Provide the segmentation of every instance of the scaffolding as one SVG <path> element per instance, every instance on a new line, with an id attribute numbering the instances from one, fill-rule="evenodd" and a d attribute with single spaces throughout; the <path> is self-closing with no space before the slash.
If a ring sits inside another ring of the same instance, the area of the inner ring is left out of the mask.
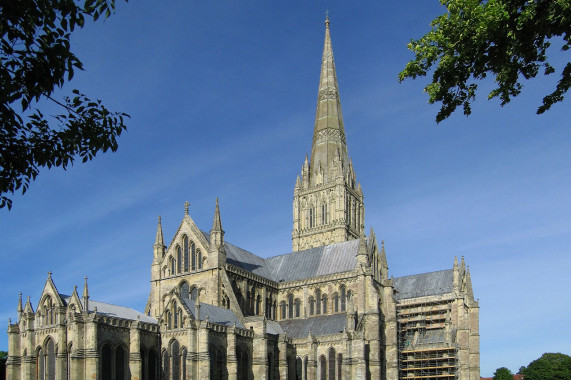
<path id="1" fill-rule="evenodd" d="M 398 361 L 399 379 L 457 379 L 458 356 L 453 332 L 450 326 L 450 302 L 441 300 L 432 302 L 401 304 L 397 305 Z"/>

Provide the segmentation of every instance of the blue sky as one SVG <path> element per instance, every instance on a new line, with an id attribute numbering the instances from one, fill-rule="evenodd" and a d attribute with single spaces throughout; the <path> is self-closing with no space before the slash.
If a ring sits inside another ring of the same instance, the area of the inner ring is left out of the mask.
<path id="1" fill-rule="evenodd" d="M 427 79 L 398 83 L 397 74 L 412 57 L 405 44 L 429 31 L 429 22 L 442 11 L 437 0 L 417 2 L 255 1 L 174 1 L 166 3 L 143 1 L 118 4 L 116 15 L 73 34 L 73 47 L 86 66 L 62 92 L 76 88 L 103 101 L 109 108 L 130 113 L 129 130 L 119 139 L 119 150 L 66 170 L 43 170 L 24 197 L 16 194 L 12 211 L 0 210 L 0 322 L 16 317 L 18 291 L 31 296 L 35 308 L 49 270 L 60 292 L 68 294 L 88 276 L 91 298 L 143 310 L 148 295 L 152 252 L 158 214 L 162 216 L 165 238 L 169 242 L 184 214 L 184 201 L 190 201 L 190 215 L 202 229 L 210 230 L 216 196 L 219 200 L 226 240 L 265 257 L 291 251 L 292 203 L 294 182 L 311 143 L 324 32 L 324 13 L 329 10 L 332 38 L 350 156 L 365 195 L 367 232 L 372 225 L 378 238 L 385 240 L 390 272 L 394 277 L 451 268 L 455 256 L 464 256 L 470 267 L 476 297 L 480 299 L 481 374 L 490 377 L 496 368 L 506 366 L 514 371 L 548 351 L 571 354 L 571 333 L 568 327 L 571 304 L 569 300 L 571 256 L 571 137 L 569 100 L 556 105 L 546 115 L 534 115 L 543 95 L 553 87 L 557 76 L 526 82 L 523 94 L 502 109 L 497 100 L 488 101 L 482 91 L 469 119 L 458 113 L 436 126 L 437 105 L 429 105 L 422 90 Z M 7 334 L 0 334 L 0 350 L 7 350 Z M 562 67 L 565 58 L 555 50 L 556 66 Z M 483 82 L 480 90 L 490 89 L 493 83 Z"/>

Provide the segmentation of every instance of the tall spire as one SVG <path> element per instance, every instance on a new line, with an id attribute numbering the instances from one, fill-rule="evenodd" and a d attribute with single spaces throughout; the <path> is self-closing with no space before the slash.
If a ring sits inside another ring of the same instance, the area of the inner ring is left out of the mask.
<path id="1" fill-rule="evenodd" d="M 311 161 L 310 159 L 312 183 L 318 178 L 319 171 L 322 170 L 327 174 L 332 168 L 332 163 L 336 160 L 340 160 L 343 166 L 348 165 L 348 155 L 337 80 L 334 60 L 329 27 L 330 22 L 327 16 L 325 23 L 326 27 L 319 86 L 315 121 L 311 157 Z"/>

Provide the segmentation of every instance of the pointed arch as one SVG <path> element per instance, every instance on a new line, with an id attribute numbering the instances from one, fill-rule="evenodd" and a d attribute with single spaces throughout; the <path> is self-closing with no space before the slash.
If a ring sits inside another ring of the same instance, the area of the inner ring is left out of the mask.
<path id="1" fill-rule="evenodd" d="M 347 301 L 346 293 L 346 289 L 345 285 L 341 285 L 340 288 L 340 292 L 339 290 L 340 295 L 341 311 L 346 311 L 346 299 Z"/>
<path id="2" fill-rule="evenodd" d="M 113 375 L 113 370 L 112 366 L 113 358 L 113 349 L 109 343 L 104 343 L 101 348 L 101 365 L 100 363 L 101 369 L 102 379 L 111 379 Z"/>
<path id="3" fill-rule="evenodd" d="M 180 274 L 182 269 L 182 250 L 180 246 L 178 244 L 176 247 L 176 270 L 177 275 L 178 274 Z"/>
<path id="4" fill-rule="evenodd" d="M 196 246 L 194 242 L 192 240 L 190 243 L 190 248 L 191 266 L 191 270 L 196 270 Z"/>
<path id="5" fill-rule="evenodd" d="M 200 249 L 197 249 L 197 269 L 202 269 L 203 267 L 203 260 L 202 253 Z"/>
<path id="6" fill-rule="evenodd" d="M 329 380 L 336 380 L 336 354 L 335 350 L 332 346 L 328 351 L 328 371 L 329 377 L 328 375 Z"/>
<path id="7" fill-rule="evenodd" d="M 187 235 L 183 235 L 183 258 L 184 266 L 183 264 L 184 272 L 188 272 L 189 270 L 189 240 Z"/>

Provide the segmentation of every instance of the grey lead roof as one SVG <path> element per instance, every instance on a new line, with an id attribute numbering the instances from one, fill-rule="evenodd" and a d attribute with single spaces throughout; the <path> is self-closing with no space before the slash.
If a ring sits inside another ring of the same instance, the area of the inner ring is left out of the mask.
<path id="1" fill-rule="evenodd" d="M 303 338 L 307 337 L 310 331 L 314 335 L 318 336 L 323 335 L 336 334 L 342 332 L 346 325 L 346 313 L 336 314 L 312 317 L 305 319 L 293 319 L 281 321 L 279 323 L 281 327 L 288 337 L 295 338 Z"/>
<path id="2" fill-rule="evenodd" d="M 359 245 L 359 239 L 347 241 L 285 254 L 265 259 L 225 241 L 225 246 L 228 263 L 260 276 L 277 282 L 284 281 L 292 281 L 353 270 L 356 265 L 356 257 Z M 209 240 L 209 233 L 202 231 L 205 238 Z"/>
<path id="3" fill-rule="evenodd" d="M 269 271 L 268 271 L 266 263 L 264 259 L 250 252 L 225 241 L 224 245 L 226 252 L 227 262 L 235 266 L 243 269 L 247 271 L 268 279 L 273 279 Z M 207 240 L 210 241 L 210 234 L 206 232 L 201 231 Z"/>
<path id="4" fill-rule="evenodd" d="M 272 274 L 274 281 L 293 281 L 313 277 L 353 270 L 356 265 L 356 257 L 359 245 L 359 239 L 308 249 L 303 251 L 294 252 L 266 259 L 269 269 Z"/>
<path id="5" fill-rule="evenodd" d="M 97 314 L 106 316 L 131 320 L 136 320 L 138 319 L 142 322 L 147 323 L 151 323 L 156 324 L 157 320 L 147 315 L 130 308 L 111 304 L 93 300 L 89 300 L 88 304 L 90 312 L 94 312 L 97 307 Z M 71 296 L 60 294 L 60 296 L 65 302 L 67 304 L 71 298 Z"/>
<path id="6" fill-rule="evenodd" d="M 204 303 L 200 303 L 200 320 L 206 320 L 208 316 L 208 321 L 212 323 L 219 324 L 227 326 L 232 326 L 235 324 L 237 328 L 245 329 L 245 327 L 232 310 Z M 196 308 L 193 300 L 188 299 L 184 299 L 186 306 L 196 320 Z"/>
<path id="7" fill-rule="evenodd" d="M 443 270 L 439 271 L 419 274 L 395 278 L 394 279 L 395 298 L 398 300 L 425 296 L 440 295 L 453 292 L 453 270 Z"/>

